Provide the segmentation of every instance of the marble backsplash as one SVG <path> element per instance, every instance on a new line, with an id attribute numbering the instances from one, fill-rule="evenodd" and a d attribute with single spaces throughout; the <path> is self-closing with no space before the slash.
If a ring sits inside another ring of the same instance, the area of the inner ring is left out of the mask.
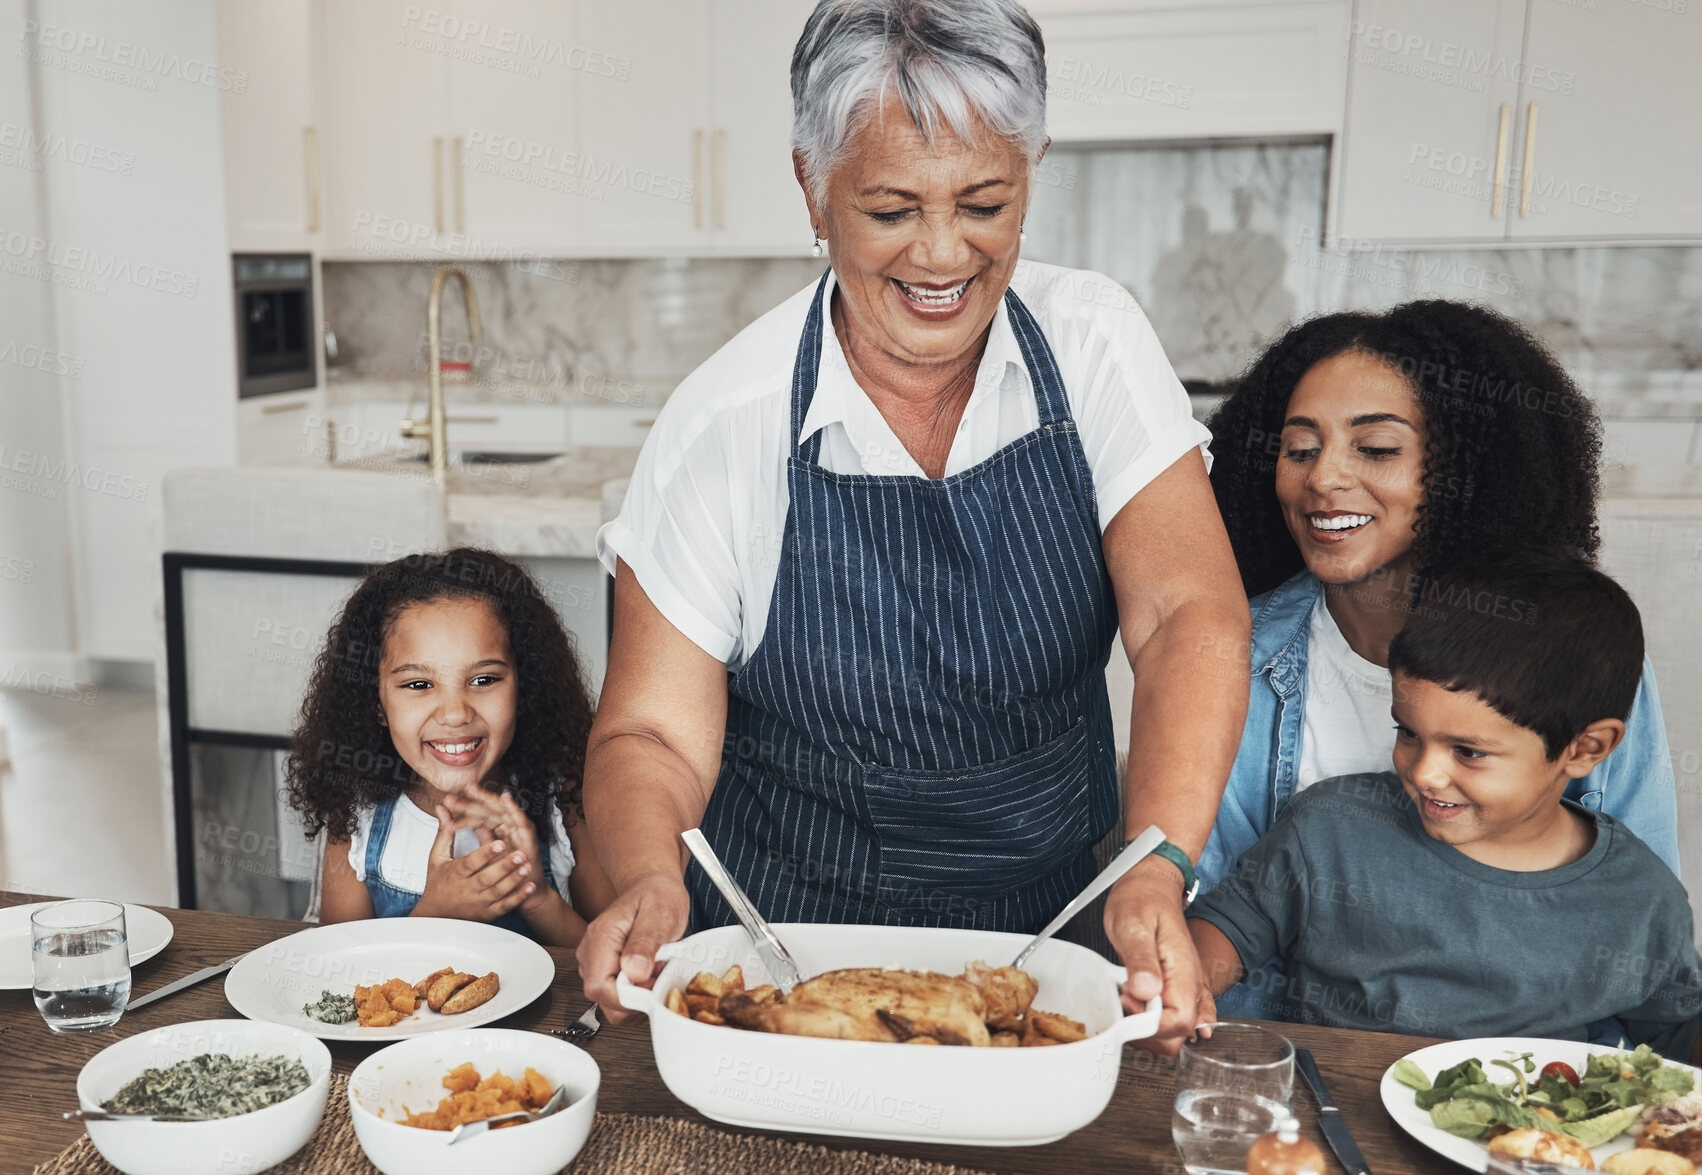
<path id="1" fill-rule="evenodd" d="M 1217 383 L 1233 378 L 1265 343 L 1296 319 L 1338 309 L 1379 308 L 1421 296 L 1485 302 L 1525 323 L 1552 346 L 1584 384 L 1634 388 L 1646 378 L 1691 389 L 1702 358 L 1702 248 L 1632 247 L 1325 252 L 1320 243 L 1329 168 L 1327 144 L 1057 149 L 1043 163 L 1027 227 L 1026 256 L 1105 272 L 1130 289 L 1147 311 L 1181 377 Z M 806 258 L 468 263 L 486 330 L 481 349 L 471 349 L 455 292 L 445 296 L 446 358 L 472 358 L 480 399 L 659 405 L 683 377 L 746 324 L 817 276 L 823 263 Z M 332 380 L 393 380 L 423 376 L 426 352 L 424 309 L 433 266 L 428 263 L 326 262 L 323 304 L 341 345 Z"/>

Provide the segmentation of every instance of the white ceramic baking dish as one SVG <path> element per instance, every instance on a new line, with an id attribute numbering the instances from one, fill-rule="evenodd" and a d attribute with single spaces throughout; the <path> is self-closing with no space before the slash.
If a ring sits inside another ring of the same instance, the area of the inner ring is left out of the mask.
<path id="1" fill-rule="evenodd" d="M 1041 946 L 1025 968 L 1040 984 L 1034 1006 L 1083 1021 L 1090 1037 L 1068 1045 L 1011 1049 L 847 1041 L 762 1033 L 696 1022 L 665 1009 L 666 992 L 685 985 L 700 971 L 721 972 L 738 962 L 750 987 L 769 980 L 767 972 L 740 926 L 699 932 L 658 952 L 667 964 L 651 991 L 619 979 L 622 1007 L 648 1013 L 657 1068 L 673 1095 L 710 1119 L 745 1127 L 878 1139 L 978 1145 L 1030 1145 L 1055 1141 L 1090 1123 L 1105 1109 L 1116 1084 L 1124 1042 L 1150 1036 L 1158 1027 L 1161 1005 L 1155 998 L 1141 1015 L 1124 1016 L 1117 990 L 1127 973 L 1087 948 L 1051 939 Z M 775 929 L 806 976 L 840 968 L 881 966 L 959 974 L 970 961 L 1007 964 L 1029 940 L 1025 935 L 987 931 L 820 924 L 778 924 Z"/>

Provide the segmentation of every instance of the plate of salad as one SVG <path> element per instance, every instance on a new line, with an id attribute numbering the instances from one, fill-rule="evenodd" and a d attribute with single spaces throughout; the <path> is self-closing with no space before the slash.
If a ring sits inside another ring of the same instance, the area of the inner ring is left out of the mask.
<path id="1" fill-rule="evenodd" d="M 1482 1038 L 1437 1044 L 1406 1055 L 1384 1072 L 1380 1087 L 1381 1100 L 1394 1121 L 1421 1144 L 1479 1173 L 1487 1169 L 1489 1135 L 1496 1127 L 1531 1128 L 1568 1135 L 1590 1149 L 1597 1162 L 1634 1144 L 1626 1129 L 1641 1120 L 1644 1108 L 1669 1102 L 1697 1090 L 1702 1071 L 1660 1057 L 1645 1045 L 1631 1052 L 1582 1043 L 1534 1038 Z"/>

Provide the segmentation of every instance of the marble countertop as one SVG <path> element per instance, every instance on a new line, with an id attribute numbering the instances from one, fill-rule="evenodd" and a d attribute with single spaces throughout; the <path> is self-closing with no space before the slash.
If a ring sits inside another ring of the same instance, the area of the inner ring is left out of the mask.
<path id="1" fill-rule="evenodd" d="M 451 404 L 538 405 L 572 408 L 591 407 L 657 408 L 680 380 L 642 382 L 631 379 L 597 376 L 563 376 L 550 380 L 529 382 L 483 372 L 458 376 L 446 372 L 444 386 L 446 401 Z M 428 377 L 423 366 L 417 375 L 390 377 L 349 377 L 337 372 L 328 373 L 325 385 L 327 407 L 334 408 L 363 403 L 392 403 L 403 406 L 412 401 L 422 413 L 429 399 Z"/>
<path id="2" fill-rule="evenodd" d="M 639 448 L 623 446 L 585 446 L 540 462 L 482 462 L 450 465 L 447 484 L 448 537 L 453 544 L 485 547 L 503 554 L 571 558 L 595 558 L 597 529 L 618 509 L 627 479 L 637 460 Z M 407 454 L 389 453 L 337 463 L 336 468 L 421 478 L 430 477 L 425 463 Z"/>

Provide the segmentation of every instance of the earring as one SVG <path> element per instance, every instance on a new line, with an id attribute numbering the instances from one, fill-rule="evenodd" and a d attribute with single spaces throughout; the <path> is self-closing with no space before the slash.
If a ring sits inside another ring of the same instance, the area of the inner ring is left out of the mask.
<path id="1" fill-rule="evenodd" d="M 1019 223 L 1019 244 L 1026 243 L 1027 238 L 1025 228 L 1025 220 Z"/>
<path id="2" fill-rule="evenodd" d="M 815 235 L 811 252 L 813 257 L 820 258 L 824 255 L 822 240 L 819 235 Z"/>

